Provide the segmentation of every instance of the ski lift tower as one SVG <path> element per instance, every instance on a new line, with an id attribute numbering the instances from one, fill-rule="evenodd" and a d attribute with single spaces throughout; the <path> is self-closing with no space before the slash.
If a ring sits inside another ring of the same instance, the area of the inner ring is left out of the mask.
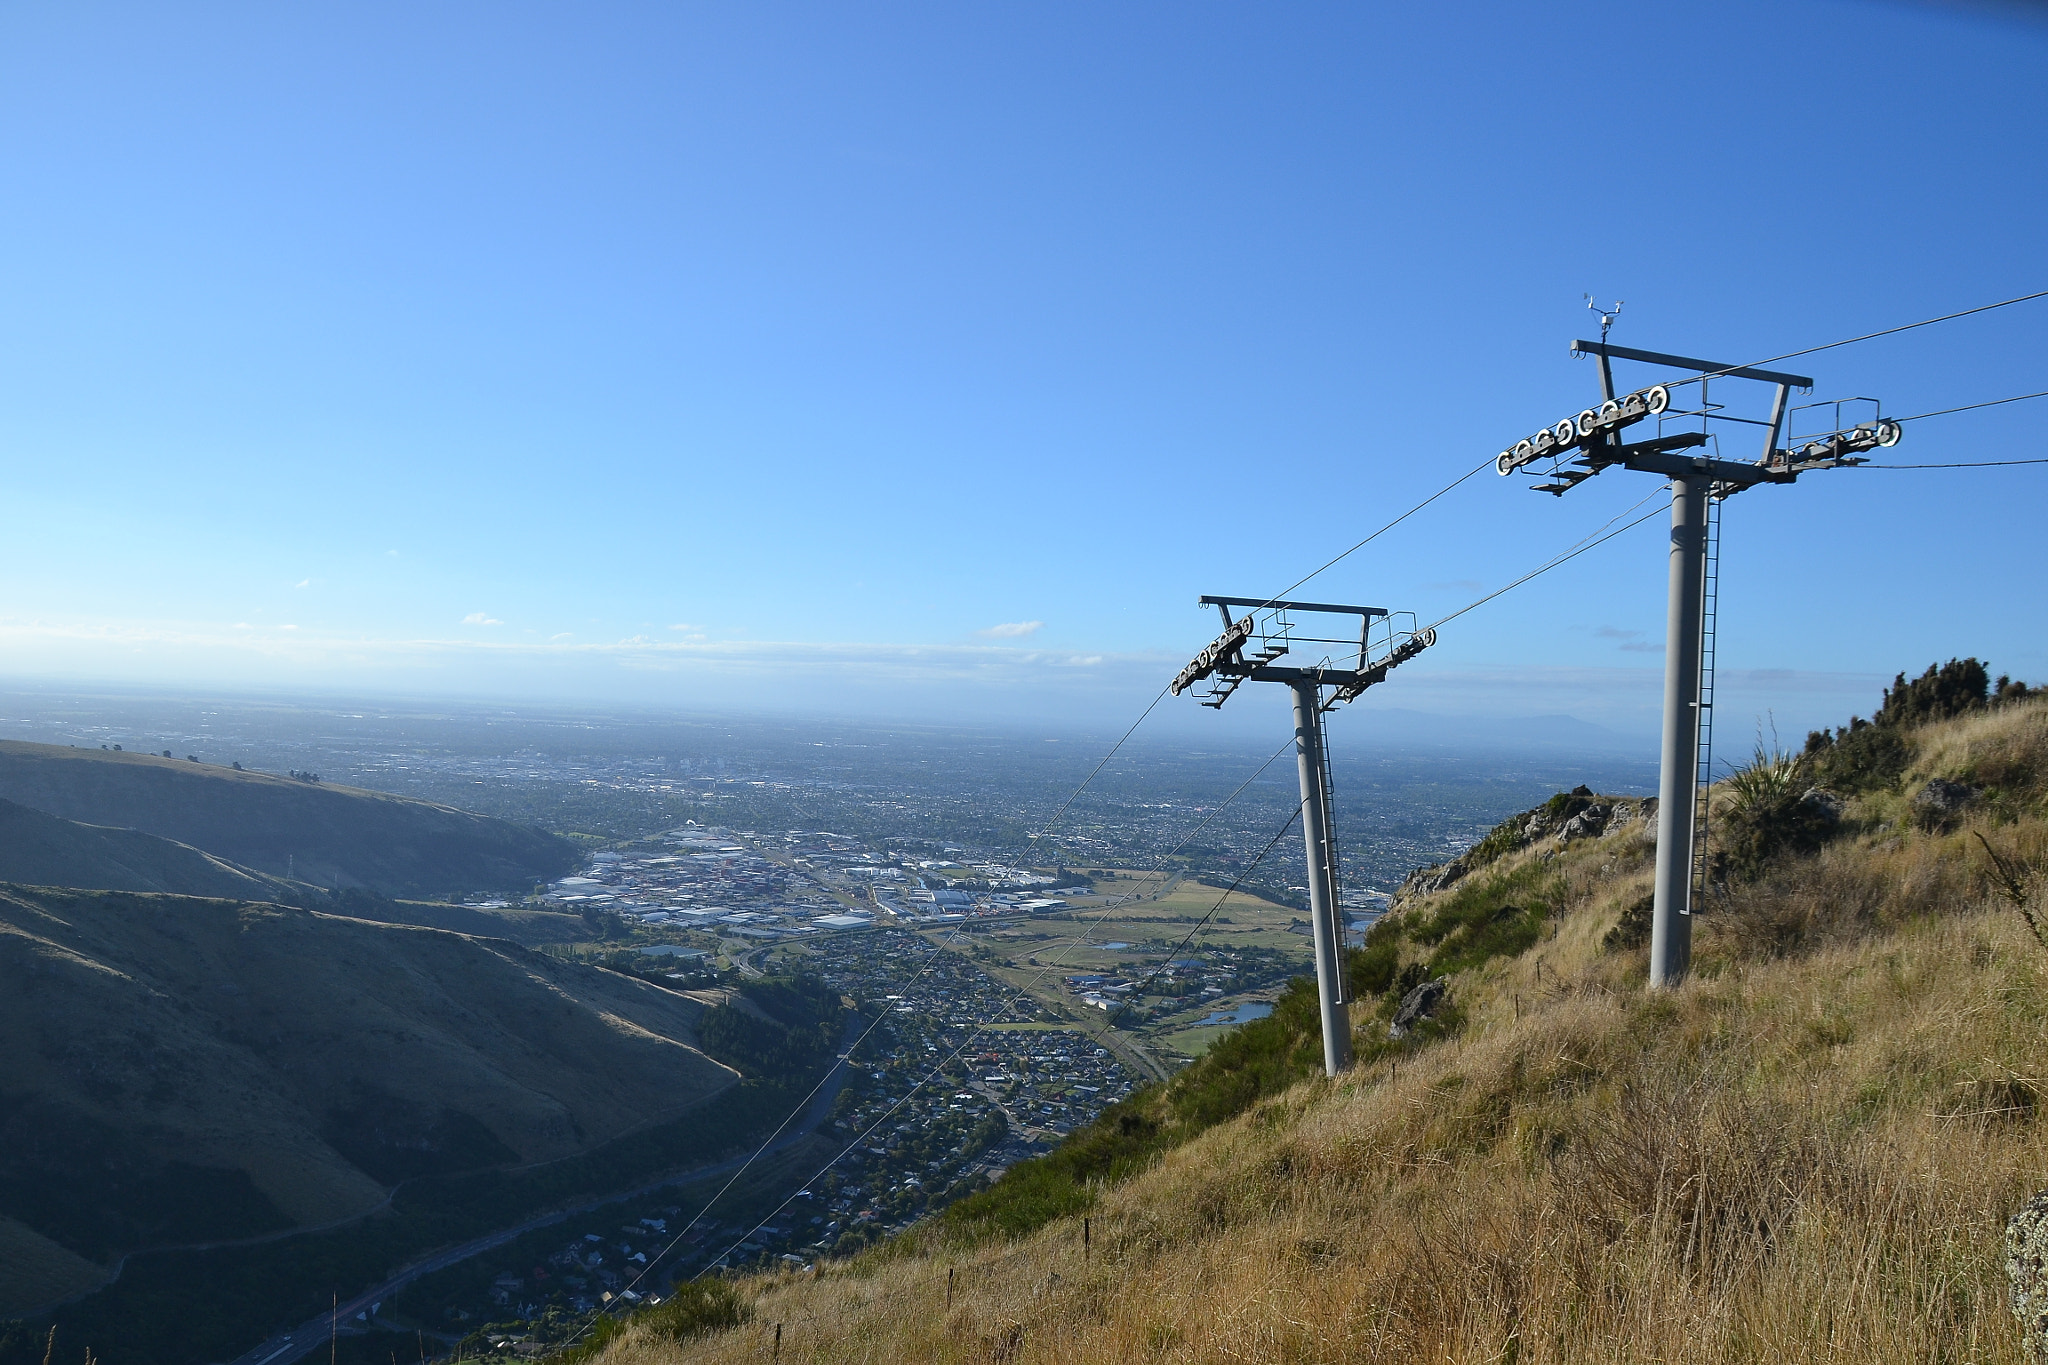
<path id="1" fill-rule="evenodd" d="M 1875 399 L 1859 398 L 1809 406 L 1834 408 L 1834 430 L 1778 444 L 1794 409 L 1787 409 L 1792 388 L 1809 391 L 1815 381 L 1806 377 L 1607 344 L 1603 341 L 1574 341 L 1573 354 L 1597 358 L 1602 402 L 1516 443 L 1497 458 L 1500 475 L 1546 461 L 1547 481 L 1531 487 L 1558 497 L 1610 466 L 1653 473 L 1670 480 L 1673 512 L 1669 556 L 1666 660 L 1650 976 L 1652 987 L 1676 985 L 1690 967 L 1692 910 L 1706 887 L 1705 825 L 1711 774 L 1712 705 L 1720 504 L 1735 493 L 1762 483 L 1791 484 L 1801 472 L 1862 464 L 1861 452 L 1898 443 L 1900 423 L 1883 417 Z M 1720 378 L 1760 382 L 1776 388 L 1767 419 L 1733 417 L 1709 397 L 1709 383 Z M 1762 455 L 1754 464 L 1718 458 L 1717 421 L 1764 427 Z M 1625 360 L 1694 373 L 1617 397 L 1612 372 L 1613 360 Z M 1625 429 L 1654 417 L 1660 434 L 1646 441 L 1624 442 Z M 1697 408 L 1673 408 L 1671 388 L 1698 383 Z M 1845 428 L 1841 408 L 1849 404 L 1871 404 L 1871 419 Z M 1662 434 L 1667 421 L 1698 418 L 1701 429 Z"/>
<path id="2" fill-rule="evenodd" d="M 1326 1071 L 1332 1077 L 1350 1065 L 1349 990 L 1343 974 L 1343 930 L 1338 880 L 1339 866 L 1331 810 L 1328 753 L 1321 715 L 1353 699 L 1436 641 L 1434 629 L 1409 629 L 1398 632 L 1385 608 L 1226 597 L 1202 596 L 1199 604 L 1219 609 L 1225 631 L 1189 663 L 1169 686 L 1175 696 L 1208 680 L 1201 704 L 1218 709 L 1246 681 L 1283 683 L 1292 690 L 1306 860 Z M 1316 636 L 1296 628 L 1296 617 L 1354 616 L 1360 622 L 1356 635 Z M 1321 655 L 1318 662 L 1305 666 L 1281 666 L 1275 661 L 1295 651 Z M 1337 647 L 1354 656 L 1340 665 L 1326 647 Z M 1233 618 L 1232 608 L 1250 608 L 1242 618 Z"/>

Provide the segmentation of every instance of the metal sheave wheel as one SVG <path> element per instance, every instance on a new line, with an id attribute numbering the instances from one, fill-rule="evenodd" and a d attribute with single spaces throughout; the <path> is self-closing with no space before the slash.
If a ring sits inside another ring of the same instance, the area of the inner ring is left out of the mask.
<path id="1" fill-rule="evenodd" d="M 1881 419 L 1876 425 L 1876 437 L 1878 446 L 1887 448 L 1897 445 L 1903 434 L 1901 424 L 1891 419 Z"/>
<path id="2" fill-rule="evenodd" d="M 1578 433 L 1581 437 L 1589 437 L 1594 434 L 1598 418 L 1598 414 L 1592 409 L 1587 409 L 1578 414 L 1575 425 Z"/>
<path id="3" fill-rule="evenodd" d="M 1601 404 L 1599 411 L 1599 419 L 1604 424 L 1612 422 L 1622 414 L 1621 404 L 1614 400 L 1609 400 Z"/>
<path id="4" fill-rule="evenodd" d="M 1667 387 L 1657 384 L 1644 393 L 1645 402 L 1648 413 L 1653 416 L 1660 415 L 1669 409 L 1670 397 Z"/>
<path id="5" fill-rule="evenodd" d="M 1575 424 L 1569 419 L 1565 419 L 1558 422 L 1551 430 L 1559 446 L 1569 446 L 1577 435 Z"/>
<path id="6" fill-rule="evenodd" d="M 1437 640 L 1437 634 L 1434 626 L 1423 630 L 1418 637 L 1421 641 L 1424 648 L 1433 647 Z"/>
<path id="7" fill-rule="evenodd" d="M 1510 474 L 1515 466 L 1512 451 L 1503 451 L 1497 456 L 1496 465 L 1498 475 L 1505 476 Z"/>

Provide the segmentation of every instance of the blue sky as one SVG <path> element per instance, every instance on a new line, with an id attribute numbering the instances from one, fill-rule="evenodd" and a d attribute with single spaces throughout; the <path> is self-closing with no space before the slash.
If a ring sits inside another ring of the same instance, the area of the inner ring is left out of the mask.
<path id="1" fill-rule="evenodd" d="M 1213 631 L 1199 592 L 1273 593 L 1503 445 L 1586 404 L 1596 377 L 1566 346 L 1594 326 L 1581 295 L 1626 299 L 1615 342 L 1742 362 L 2048 287 L 2048 26 L 2001 11 L 1901 3 L 1702 6 L 744 5 L 9 6 L 0 20 L 0 447 L 0 673 L 140 685 L 417 692 L 1120 727 Z M 1870 705 L 1881 678 L 1962 652 L 2048 679 L 2039 529 L 2048 465 L 2002 470 L 1822 473 L 1727 504 L 1721 645 L 1732 711 L 1798 728 Z M 1664 596 L 1661 532 L 1652 523 L 1453 623 L 1434 652 L 1360 705 L 1464 715 L 1568 714 L 1635 734 L 1653 727 Z M 1314 582 L 1315 596 L 1441 615 L 1504 583 L 1657 489 L 1621 470 L 1554 501 L 1487 473 Z M 1819 398 L 1872 394 L 1898 415 L 2048 388 L 2048 300 L 1801 359 Z M 2046 456 L 2047 400 L 1927 421 L 1890 458 L 1920 461 Z M 1266 726 L 1276 698 L 1217 717 L 1176 702 L 1164 724 Z"/>

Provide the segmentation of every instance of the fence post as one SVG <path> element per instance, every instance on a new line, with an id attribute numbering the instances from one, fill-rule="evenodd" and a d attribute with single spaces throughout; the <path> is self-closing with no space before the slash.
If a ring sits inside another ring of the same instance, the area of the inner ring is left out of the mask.
<path id="1" fill-rule="evenodd" d="M 946 1288 L 946 1307 L 949 1312 L 953 1304 L 954 1288 L 956 1269 L 949 1267 Z"/>

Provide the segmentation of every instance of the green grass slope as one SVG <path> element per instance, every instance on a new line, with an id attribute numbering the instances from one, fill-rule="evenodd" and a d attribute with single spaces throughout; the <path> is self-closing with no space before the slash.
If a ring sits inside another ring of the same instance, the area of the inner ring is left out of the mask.
<path id="1" fill-rule="evenodd" d="M 543 957 L 508 942 L 262 904 L 159 895 L 0 886 L 0 1212 L 13 1258 L 33 1263 L 38 1244 L 61 1248 L 43 1275 L 0 1286 L 0 1312 L 29 1312 L 44 1281 L 77 1287 L 79 1260 L 103 1267 L 134 1249 L 241 1239 L 362 1214 L 379 1206 L 394 1183 L 413 1177 L 565 1158 L 678 1115 L 737 1082 L 737 1074 L 698 1048 L 699 1002 L 617 974 Z"/>
<path id="2" fill-rule="evenodd" d="M 259 873 L 330 887 L 360 886 L 388 896 L 437 896 L 452 892 L 522 889 L 572 869 L 580 855 L 571 841 L 526 827 L 424 801 L 159 756 L 0 741 L 0 797 L 67 820 L 137 830 L 183 843 Z"/>

